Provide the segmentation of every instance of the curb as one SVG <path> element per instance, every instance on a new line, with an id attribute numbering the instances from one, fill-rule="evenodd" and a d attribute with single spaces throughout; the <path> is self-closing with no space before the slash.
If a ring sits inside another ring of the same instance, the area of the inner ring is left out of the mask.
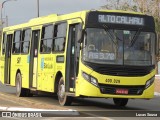
<path id="1" fill-rule="evenodd" d="M 156 78 L 160 77 L 160 75 L 155 75 L 155 79 Z M 160 79 L 156 79 L 159 80 L 160 80 Z"/>
<path id="2" fill-rule="evenodd" d="M 11 111 L 20 112 L 18 111 L 25 112 L 38 112 L 43 114 L 47 116 L 49 115 L 50 116 L 79 116 L 80 114 L 77 110 L 69 109 L 63 107 L 52 105 L 52 106 L 46 103 L 40 102 L 38 102 L 34 100 L 26 100 L 26 98 L 17 98 L 17 97 L 13 95 L 9 95 L 6 93 L 4 93 L 0 92 L 0 95 L 1 99 L 4 99 L 8 101 L 15 102 L 15 103 L 20 102 L 23 106 L 24 104 L 24 107 L 8 107 L 0 106 L 0 111 L 9 111 L 13 112 Z M 31 106 L 31 108 L 29 107 L 27 107 L 27 106 Z M 25 105 L 25 104 L 27 104 L 26 108 Z"/>
<path id="3" fill-rule="evenodd" d="M 0 95 L 1 99 L 5 99 L 5 100 L 13 102 L 18 103 L 21 105 L 28 107 L 40 109 L 44 108 L 42 109 L 46 109 L 61 110 L 67 110 L 69 109 L 64 107 L 53 105 L 51 105 L 44 102 L 40 102 L 32 99 L 33 100 L 21 97 L 17 97 L 13 95 L 1 92 L 0 91 Z"/>
<path id="4" fill-rule="evenodd" d="M 156 92 L 154 92 L 155 97 L 156 96 L 160 96 L 160 93 Z"/>
<path id="5" fill-rule="evenodd" d="M 160 75 L 157 74 L 154 76 L 159 77 L 160 77 Z"/>
<path id="6" fill-rule="evenodd" d="M 13 112 L 17 111 L 21 111 L 25 112 L 23 111 L 28 112 L 39 112 L 48 114 L 57 115 L 80 115 L 78 111 L 70 109 L 66 110 L 59 110 L 45 109 L 41 109 L 29 108 L 15 107 L 4 107 L 0 106 L 0 110 L 7 111 L 15 111 Z"/>

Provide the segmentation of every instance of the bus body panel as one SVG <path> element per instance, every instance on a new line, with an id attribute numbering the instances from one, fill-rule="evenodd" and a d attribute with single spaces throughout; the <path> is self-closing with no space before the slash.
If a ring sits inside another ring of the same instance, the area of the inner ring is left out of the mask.
<path id="1" fill-rule="evenodd" d="M 68 55 L 67 52 L 67 46 L 69 42 L 69 32 L 70 26 L 77 24 L 83 24 L 82 29 L 85 34 L 86 25 L 86 19 L 89 11 L 83 11 L 79 12 L 65 15 L 56 16 L 58 15 L 52 15 L 33 19 L 26 23 L 5 28 L 4 27 L 3 33 L 12 34 L 17 30 L 22 30 L 29 27 L 32 31 L 36 30 L 40 30 L 40 33 L 38 47 L 39 45 L 38 52 L 38 58 L 34 58 L 37 62 L 36 64 L 37 68 L 35 69 L 37 76 L 36 80 L 33 83 L 36 90 L 50 92 L 55 93 L 56 74 L 61 73 L 65 83 L 69 80 L 66 79 L 67 68 L 66 70 L 67 63 L 66 63 Z M 146 82 L 150 79 L 154 77 L 155 73 L 155 68 L 149 74 L 142 76 L 133 77 L 125 76 L 114 76 L 102 74 L 96 72 L 91 68 L 84 64 L 82 56 L 83 52 L 82 51 L 84 45 L 80 42 L 81 51 L 80 49 L 79 65 L 79 69 L 78 76 L 75 80 L 75 91 L 71 90 L 77 97 L 81 96 L 88 97 L 93 97 L 116 98 L 153 98 L 154 92 L 154 83 L 144 90 L 141 95 L 132 95 L 124 94 L 126 95 L 118 94 L 102 94 L 100 88 L 92 84 L 84 78 L 82 74 L 85 73 L 97 79 L 99 85 L 101 84 L 111 86 L 145 86 Z M 54 27 L 58 23 L 62 23 L 67 22 L 67 29 L 65 38 L 66 40 L 65 49 L 63 52 L 59 52 L 41 53 L 40 48 L 42 28 L 44 25 L 53 24 Z M 17 71 L 20 71 L 22 78 L 22 87 L 25 88 L 31 89 L 29 85 L 30 85 L 29 77 L 30 53 L 26 54 L 21 54 L 17 55 L 12 53 L 11 58 L 11 80 L 10 85 L 15 87 L 15 82 Z M 4 72 L 5 56 L 1 52 L 0 61 L 0 79 L 4 84 Z M 122 13 L 128 15 L 143 15 L 143 14 L 132 12 L 133 13 L 118 11 L 114 11 L 101 11 L 99 12 L 118 13 Z M 58 62 L 58 60 L 61 56 L 64 60 Z M 31 34 L 30 43 L 30 47 L 29 52 L 31 48 L 31 44 L 32 36 Z M 1 46 L 3 44 L 1 41 Z M 1 49 L 2 52 L 2 46 Z"/>
<path id="2" fill-rule="evenodd" d="M 4 55 L 2 56 L 0 56 L 0 80 L 4 85 L 4 60 L 5 62 L 4 58 L 5 59 Z"/>
<path id="3" fill-rule="evenodd" d="M 102 84 L 115 85 L 134 85 L 132 86 L 137 85 L 145 85 L 146 81 L 152 78 L 153 76 L 154 78 L 155 71 L 154 69 L 151 73 L 145 76 L 135 77 L 130 77 L 116 76 L 112 76 L 99 74 L 95 72 L 92 72 L 91 75 L 92 76 L 98 79 L 98 83 Z"/>
<path id="4" fill-rule="evenodd" d="M 29 74 L 28 76 L 29 70 L 29 55 L 20 55 L 22 56 L 16 55 L 12 55 L 12 59 L 11 64 L 13 67 L 11 67 L 11 85 L 14 86 L 15 86 L 15 82 L 17 71 L 19 70 L 22 76 L 22 87 L 27 88 L 29 88 L 29 80 L 28 82 L 29 78 Z"/>
<path id="5" fill-rule="evenodd" d="M 148 80 L 154 77 L 156 71 L 154 70 L 149 74 L 145 76 L 137 77 L 131 77 L 115 76 L 103 75 L 93 71 L 87 67 L 85 65 L 81 64 L 81 68 L 80 69 L 90 75 L 96 78 L 97 79 L 99 84 L 113 85 L 118 87 L 119 86 L 145 86 L 147 80 Z M 154 83 L 148 88 L 144 90 L 142 95 L 125 95 L 107 94 L 102 94 L 99 87 L 97 87 L 92 84 L 83 78 L 82 73 L 78 76 L 78 78 L 76 82 L 76 96 L 80 96 L 101 97 L 110 98 L 108 97 L 126 98 L 152 98 L 154 95 Z M 112 82 L 107 82 L 108 80 L 112 80 Z M 114 81 L 114 79 L 115 80 L 115 84 Z M 117 82 L 118 80 L 118 83 L 116 83 Z M 82 86 L 84 87 L 81 87 Z"/>
<path id="6" fill-rule="evenodd" d="M 77 92 L 76 96 L 89 97 L 94 97 L 109 98 L 144 98 L 142 99 L 146 98 L 146 99 L 148 98 L 149 99 L 154 97 L 154 84 L 153 84 L 148 88 L 145 90 L 144 90 L 142 95 L 119 95 L 107 94 L 103 94 L 101 93 L 99 88 L 96 87 L 87 81 L 83 79 L 82 79 L 80 83 L 79 80 L 77 84 L 81 83 L 80 85 L 84 87 L 80 87 L 78 91 Z"/>
<path id="7" fill-rule="evenodd" d="M 54 82 L 53 82 L 55 74 L 55 56 L 51 54 L 39 54 L 39 58 L 38 69 L 38 90 L 53 92 L 53 88 Z"/>

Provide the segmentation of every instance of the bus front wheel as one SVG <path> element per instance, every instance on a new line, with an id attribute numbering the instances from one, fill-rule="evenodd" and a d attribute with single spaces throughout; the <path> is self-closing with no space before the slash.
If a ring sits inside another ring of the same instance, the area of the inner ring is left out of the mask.
<path id="1" fill-rule="evenodd" d="M 24 97 L 31 96 L 30 91 L 29 89 L 22 88 L 22 77 L 20 73 L 17 73 L 16 78 L 16 96 L 20 97 Z"/>
<path id="2" fill-rule="evenodd" d="M 117 106 L 126 106 L 128 102 L 128 99 L 126 98 L 113 98 L 114 104 Z"/>
<path id="3" fill-rule="evenodd" d="M 59 81 L 58 88 L 57 92 L 58 98 L 60 105 L 64 106 L 71 105 L 72 101 L 72 97 L 71 96 L 67 96 L 65 92 L 65 87 L 63 77 L 61 77 Z"/>

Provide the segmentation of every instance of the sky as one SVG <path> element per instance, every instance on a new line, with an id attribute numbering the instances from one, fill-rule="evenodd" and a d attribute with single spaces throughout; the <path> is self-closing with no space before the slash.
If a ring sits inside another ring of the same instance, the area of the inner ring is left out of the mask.
<path id="1" fill-rule="evenodd" d="M 43 16 L 55 13 L 58 14 L 64 14 L 78 11 L 85 10 L 98 9 L 106 3 L 106 0 L 39 0 L 40 5 L 40 16 Z M 4 3 L 2 11 L 2 14 L 3 18 L 7 18 L 5 17 L 8 16 L 8 24 L 9 26 L 23 23 L 28 21 L 33 18 L 37 17 L 37 0 L 11 0 L 9 1 Z M 0 0 L 0 4 L 5 1 L 6 0 Z"/>

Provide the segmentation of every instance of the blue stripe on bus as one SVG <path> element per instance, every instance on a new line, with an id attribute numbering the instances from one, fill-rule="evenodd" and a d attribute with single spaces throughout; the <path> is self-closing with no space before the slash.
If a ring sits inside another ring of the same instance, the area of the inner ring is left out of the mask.
<path id="1" fill-rule="evenodd" d="M 41 69 L 44 69 L 44 58 L 41 58 Z"/>

